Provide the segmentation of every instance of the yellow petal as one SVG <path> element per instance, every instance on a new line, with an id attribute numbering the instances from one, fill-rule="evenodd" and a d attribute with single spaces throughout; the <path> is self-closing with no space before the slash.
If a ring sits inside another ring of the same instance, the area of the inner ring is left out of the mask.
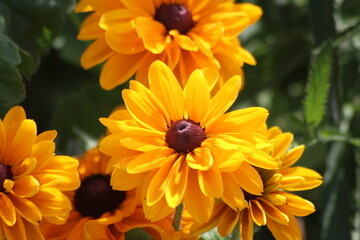
<path id="1" fill-rule="evenodd" d="M 126 191 L 130 190 L 138 186 L 144 179 L 146 175 L 144 174 L 129 174 L 125 169 L 117 167 L 115 167 L 112 173 L 110 183 L 113 187 L 115 190 Z"/>
<path id="2" fill-rule="evenodd" d="M 177 80 L 174 75 L 169 68 L 163 62 L 159 61 L 155 61 L 150 67 L 149 72 L 149 83 L 151 91 L 156 95 L 160 102 L 164 105 L 168 112 L 172 121 L 175 121 L 183 119 L 185 111 L 184 102 L 184 96 L 181 88 Z"/>
<path id="3" fill-rule="evenodd" d="M 40 211 L 36 205 L 32 202 L 25 198 L 21 198 L 13 194 L 9 194 L 9 198 L 16 207 L 16 209 L 17 213 L 33 224 L 38 225 L 42 219 L 42 215 Z"/>
<path id="4" fill-rule="evenodd" d="M 0 120 L 0 158 L 3 159 L 3 155 L 5 150 L 6 150 L 6 142 L 5 131 L 3 123 L 1 119 Z"/>
<path id="5" fill-rule="evenodd" d="M 206 171 L 198 171 L 199 183 L 199 185 L 201 190 L 206 196 L 211 197 L 220 198 L 220 197 L 223 193 L 224 189 L 223 188 L 223 182 L 222 175 L 218 168 L 217 167 L 213 167 Z"/>
<path id="6" fill-rule="evenodd" d="M 121 3 L 125 5 L 125 7 L 129 9 L 140 13 L 147 16 L 154 16 L 155 14 L 155 6 L 153 2 L 154 1 L 138 1 L 140 2 L 129 0 L 121 0 Z"/>
<path id="7" fill-rule="evenodd" d="M 141 53 L 144 54 L 145 48 L 142 40 L 138 35 L 135 30 L 134 22 L 130 21 L 119 25 L 115 27 L 108 29 L 105 34 L 105 43 L 111 51 L 115 51 L 116 53 L 129 55 Z"/>
<path id="8" fill-rule="evenodd" d="M 235 180 L 236 178 L 237 182 L 245 191 L 254 195 L 260 195 L 263 191 L 263 183 L 261 177 L 257 171 L 248 163 L 247 162 L 243 162 L 239 168 L 234 172 Z"/>
<path id="9" fill-rule="evenodd" d="M 57 134 L 57 131 L 53 130 L 49 130 L 51 131 L 45 131 L 37 135 L 36 139 L 36 143 L 41 142 L 39 141 L 44 141 L 49 140 L 47 141 L 52 141 L 56 138 Z"/>
<path id="10" fill-rule="evenodd" d="M 135 12 L 125 8 L 117 8 L 119 9 L 114 9 L 110 11 L 108 11 L 101 15 L 100 22 L 99 20 L 99 25 L 102 29 L 107 30 L 111 29 L 112 28 L 119 28 L 119 26 L 125 26 L 121 24 L 124 24 L 130 22 L 131 20 L 136 18 L 139 15 Z M 119 29 L 120 31 L 123 29 Z"/>
<path id="11" fill-rule="evenodd" d="M 81 65 L 84 69 L 88 69 L 100 63 L 101 63 L 107 59 L 113 54 L 114 54 L 113 50 L 111 49 L 105 41 L 105 37 L 101 37 L 94 42 L 86 49 L 81 57 Z"/>
<path id="12" fill-rule="evenodd" d="M 25 230 L 26 228 L 26 233 L 27 239 L 32 239 L 43 240 L 45 239 L 41 231 L 40 232 L 40 227 L 31 223 L 32 222 L 24 221 L 23 222 Z"/>
<path id="13" fill-rule="evenodd" d="M 252 24 L 259 20 L 259 19 L 263 13 L 262 9 L 258 6 L 254 4 L 248 3 L 237 3 L 235 6 L 235 7 L 238 11 L 245 12 L 248 17 L 250 18 L 250 23 L 248 24 Z"/>
<path id="14" fill-rule="evenodd" d="M 138 123 L 143 125 L 146 127 L 154 129 L 159 131 L 166 132 L 167 130 L 167 123 L 165 119 L 161 117 L 159 113 L 158 108 L 148 101 L 145 100 L 143 96 L 136 92 L 126 89 L 122 91 L 122 95 L 127 108 L 133 117 Z"/>
<path id="15" fill-rule="evenodd" d="M 242 217 L 240 223 L 240 229 L 241 239 L 244 240 L 252 240 L 253 238 L 254 230 L 254 226 L 252 218 L 249 210 L 245 208 L 241 215 Z"/>
<path id="16" fill-rule="evenodd" d="M 192 217 L 197 221 L 201 222 L 205 222 L 210 218 L 212 211 L 214 207 L 214 198 L 210 197 L 206 197 L 202 192 L 199 186 L 198 181 L 197 171 L 195 170 L 191 170 L 190 168 L 188 179 L 188 184 L 190 185 L 185 194 L 184 199 L 184 205 L 187 210 Z"/>
<path id="17" fill-rule="evenodd" d="M 153 136 L 145 137 L 127 137 L 125 132 L 124 136 L 125 135 L 123 138 L 121 133 L 120 135 L 119 133 L 119 138 L 122 145 L 123 146 L 127 148 L 142 152 L 147 152 L 155 150 L 167 145 L 165 141 L 163 139 L 162 140 L 163 136 L 161 138 L 157 138 Z"/>
<path id="18" fill-rule="evenodd" d="M 281 205 L 285 203 L 286 201 L 286 197 L 281 194 L 283 192 L 279 191 L 275 191 L 275 192 L 264 193 L 262 196 L 262 197 L 270 202 L 275 205 Z"/>
<path id="19" fill-rule="evenodd" d="M 228 206 L 235 210 L 243 210 L 247 205 L 247 204 L 244 198 L 244 194 L 243 192 L 237 183 L 236 179 L 235 178 L 232 173 L 226 173 L 224 174 L 223 175 L 223 180 L 224 192 L 221 198 Z"/>
<path id="20" fill-rule="evenodd" d="M 282 168 L 284 168 L 288 167 L 292 165 L 296 162 L 297 162 L 299 158 L 300 158 L 304 151 L 304 145 L 300 145 L 292 149 L 288 152 L 285 155 L 282 160 Z"/>
<path id="21" fill-rule="evenodd" d="M 31 153 L 31 149 L 33 145 L 35 142 L 36 136 L 36 132 L 37 130 L 35 122 L 32 120 L 27 119 L 23 121 L 22 122 L 17 130 L 16 134 L 14 135 L 13 140 L 8 148 L 14 150 L 10 151 L 8 150 L 5 154 L 3 162 L 6 165 L 13 165 L 18 161 L 29 156 Z"/>
<path id="22" fill-rule="evenodd" d="M 177 33 L 174 32 L 178 30 L 172 30 L 168 33 L 174 37 L 174 39 L 181 48 L 188 51 L 198 51 L 199 48 L 198 47 L 196 43 L 189 37 L 188 36 Z"/>
<path id="23" fill-rule="evenodd" d="M 16 212 L 13 204 L 9 198 L 4 193 L 0 193 L 0 207 L 1 205 L 0 212 L 0 217 L 2 220 L 2 222 L 8 226 L 12 226 L 15 224 L 16 220 Z"/>
<path id="24" fill-rule="evenodd" d="M 313 203 L 301 197 L 294 194 L 285 192 L 281 192 L 282 196 L 284 196 L 286 199 L 286 206 L 287 204 L 289 210 L 291 213 L 292 214 L 296 216 L 302 216 L 300 217 L 306 216 L 314 212 L 315 210 Z"/>
<path id="25" fill-rule="evenodd" d="M 269 217 L 273 219 L 273 220 L 281 224 L 286 225 L 289 223 L 289 219 L 287 215 L 279 210 L 278 208 L 273 205 L 273 204 L 262 198 L 261 198 L 257 201 L 261 202 L 261 205 L 266 213 L 268 218 Z"/>
<path id="26" fill-rule="evenodd" d="M 100 86 L 106 90 L 110 90 L 126 81 L 132 76 L 134 75 L 137 70 L 142 64 L 146 59 L 148 55 L 143 53 L 136 54 L 129 55 L 119 54 L 115 54 L 110 57 L 106 62 L 101 72 L 100 77 Z M 119 65 L 122 68 L 119 71 Z"/>
<path id="27" fill-rule="evenodd" d="M 104 30 L 99 27 L 99 20 L 101 16 L 102 15 L 98 13 L 94 13 L 92 14 L 84 20 L 79 31 L 79 33 L 77 37 L 80 40 L 91 40 L 96 39 L 104 34 Z"/>
<path id="28" fill-rule="evenodd" d="M 278 135 L 275 139 L 275 147 L 273 155 L 275 157 L 279 157 L 283 156 L 283 155 L 286 151 L 292 142 L 293 140 L 293 134 L 289 133 L 285 133 Z"/>
<path id="29" fill-rule="evenodd" d="M 284 225 L 280 224 L 273 220 L 269 218 L 267 222 L 267 226 L 273 235 L 276 239 L 287 239 L 300 240 L 302 239 L 302 235 L 297 221 L 294 216 L 290 214 L 284 206 L 279 206 L 279 209 L 288 216 L 289 220 L 289 224 L 288 225 Z"/>
<path id="30" fill-rule="evenodd" d="M 164 26 L 159 22 L 145 18 L 137 18 L 135 21 L 136 26 L 135 27 L 138 35 L 143 41 L 144 47 L 149 51 L 154 54 L 158 54 L 162 53 L 165 49 L 166 37 L 166 30 Z"/>
<path id="31" fill-rule="evenodd" d="M 158 168 L 169 162 L 170 162 L 174 161 L 177 157 L 178 154 L 172 149 L 167 147 L 163 147 L 161 148 L 155 149 L 151 151 L 143 153 L 138 156 L 128 164 L 127 169 L 128 173 L 133 174 L 147 172 L 156 168 Z"/>
<path id="32" fill-rule="evenodd" d="M 320 174 L 313 170 L 307 168 L 301 167 L 291 167 L 293 168 L 288 168 L 282 169 L 278 172 L 280 173 L 284 176 L 282 181 L 281 184 L 284 189 L 289 191 L 293 191 L 306 190 L 312 189 L 322 184 L 322 178 Z M 285 181 L 289 179 L 296 178 L 296 177 L 300 177 L 304 179 L 304 180 L 301 184 L 294 186 L 283 186 L 283 181 Z"/>
<path id="33" fill-rule="evenodd" d="M 267 220 L 265 212 L 260 203 L 256 200 L 253 200 L 249 201 L 249 206 L 248 208 L 250 212 L 252 218 L 255 223 L 259 226 L 265 225 L 267 222 Z"/>
<path id="34" fill-rule="evenodd" d="M 186 155 L 186 163 L 193 169 L 202 170 L 200 171 L 205 171 L 212 167 L 214 162 L 213 158 L 209 149 L 210 148 L 204 147 L 198 147 L 191 152 Z"/>
<path id="35" fill-rule="evenodd" d="M 13 226 L 9 227 L 7 224 L 6 226 L 6 222 L 1 222 L 1 227 L 3 230 L 5 234 L 7 240 L 12 240 L 27 239 L 27 238 L 23 221 L 19 216 L 16 222 Z"/>
<path id="36" fill-rule="evenodd" d="M 13 179 L 15 179 L 15 180 L 20 178 L 31 173 L 35 168 L 37 164 L 37 162 L 35 157 L 31 157 L 27 158 L 19 164 L 17 164 L 12 167 L 12 171 L 14 176 Z"/>
<path id="37" fill-rule="evenodd" d="M 185 104 L 186 110 L 190 119 L 195 122 L 201 124 L 199 125 L 204 127 L 203 118 L 209 109 L 210 99 L 210 94 L 209 87 L 205 78 L 203 74 L 200 70 L 195 70 L 190 76 L 184 90 L 185 98 Z"/>
<path id="38" fill-rule="evenodd" d="M 145 199 L 144 201 L 143 199 L 143 210 L 146 218 L 151 220 L 152 221 L 157 221 L 166 217 L 174 211 L 174 209 L 168 206 L 168 205 L 165 198 L 161 198 L 158 202 L 151 206 L 146 205 Z"/>
<path id="39" fill-rule="evenodd" d="M 165 52 L 166 52 L 166 57 L 167 57 L 165 62 L 166 62 L 168 66 L 172 69 L 178 64 L 180 57 L 180 51 L 179 47 L 175 41 L 171 41 L 171 38 L 172 37 L 168 36 L 167 35 Z M 167 39 L 169 39 L 170 37 L 170 40 L 167 40 Z"/>
<path id="40" fill-rule="evenodd" d="M 177 207 L 182 201 L 186 190 L 187 190 L 188 177 L 189 167 L 184 163 L 184 159 L 182 158 L 183 159 L 178 159 L 174 164 L 170 172 L 169 172 L 167 189 L 166 190 L 165 194 L 166 200 L 169 206 L 173 208 Z"/>
<path id="41" fill-rule="evenodd" d="M 40 188 L 40 184 L 33 176 L 29 175 L 22 177 L 14 181 L 14 185 L 12 189 L 13 192 L 17 195 L 21 197 L 27 198 L 31 197 L 36 194 L 39 190 Z"/>
<path id="42" fill-rule="evenodd" d="M 220 116 L 226 112 L 235 101 L 238 95 L 239 89 L 240 91 L 241 81 L 241 77 L 239 76 L 234 76 L 225 83 L 211 100 L 210 104 L 210 108 L 207 112 L 205 117 L 204 118 L 203 122 L 205 123 L 212 119 L 216 118 Z"/>
<path id="43" fill-rule="evenodd" d="M 223 214 L 220 217 L 218 225 L 218 234 L 219 232 L 220 236 L 225 237 L 231 233 L 236 226 L 239 221 L 239 219 L 240 211 L 234 211 L 233 209 L 229 208 L 227 208 Z"/>
<path id="44" fill-rule="evenodd" d="M 19 127 L 22 122 L 22 121 L 26 119 L 26 117 L 24 109 L 20 106 L 15 106 L 8 111 L 3 120 L 3 125 L 5 132 L 6 139 L 12 139 Z"/>
<path id="45" fill-rule="evenodd" d="M 167 184 L 169 179 L 168 177 L 174 163 L 172 162 L 165 163 L 161 168 L 153 170 L 150 174 L 149 172 L 148 179 L 152 179 L 145 184 L 144 189 L 148 189 L 146 191 L 146 201 L 147 205 L 152 206 L 156 204 L 164 195 L 166 190 L 167 190 Z M 147 187 L 145 186 L 148 182 L 148 186 Z M 180 159 L 176 160 L 179 161 Z"/>

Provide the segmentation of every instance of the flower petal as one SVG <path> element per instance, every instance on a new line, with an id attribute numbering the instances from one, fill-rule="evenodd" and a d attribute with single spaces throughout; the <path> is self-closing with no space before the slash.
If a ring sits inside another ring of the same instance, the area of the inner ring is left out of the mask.
<path id="1" fill-rule="evenodd" d="M 34 195 L 38 192 L 40 188 L 40 184 L 37 179 L 30 175 L 26 175 L 14 181 L 14 185 L 12 189 L 13 192 L 20 197 L 28 198 L 33 196 Z"/>
<path id="2" fill-rule="evenodd" d="M 251 216 L 254 222 L 255 223 L 259 226 L 265 225 L 267 221 L 266 214 L 263 208 L 256 198 L 255 200 L 250 200 L 248 209 L 249 209 Z"/>
<path id="3" fill-rule="evenodd" d="M 211 197 L 220 198 L 224 191 L 223 184 L 222 174 L 221 173 L 217 167 L 211 167 L 211 168 L 205 171 L 198 171 L 199 183 L 200 188 L 201 190 L 206 196 Z"/>
<path id="4" fill-rule="evenodd" d="M 243 191 L 241 189 L 237 183 L 237 181 L 233 175 L 232 173 L 227 173 L 223 174 L 223 182 L 224 192 L 221 198 L 228 206 L 235 210 L 243 210 L 246 206 L 247 208 L 247 203 L 245 200 Z"/>
<path id="5" fill-rule="evenodd" d="M 0 217 L 2 221 L 1 222 L 5 224 L 6 224 L 7 227 L 12 226 L 16 223 L 16 213 L 15 208 L 13 204 L 9 198 L 4 193 L 0 193 L 0 207 L 1 205 L 0 212 Z"/>
<path id="6" fill-rule="evenodd" d="M 158 54 L 162 53 L 165 49 L 166 37 L 166 30 L 164 26 L 159 22 L 145 18 L 137 18 L 135 21 L 135 27 L 138 35 L 143 41 L 144 47 L 149 51 L 154 54 Z"/>
<path id="7" fill-rule="evenodd" d="M 281 183 L 282 187 L 286 190 L 290 191 L 294 191 L 307 190 L 312 189 L 322 184 L 322 177 L 320 174 L 313 170 L 307 168 L 301 167 L 291 167 L 293 168 L 288 168 L 282 169 L 278 172 L 283 175 L 283 179 Z M 283 183 L 289 179 L 293 178 L 294 177 L 301 177 L 305 180 L 301 184 L 294 186 L 283 186 Z"/>
<path id="8" fill-rule="evenodd" d="M 253 239 L 254 229 L 254 224 L 251 215 L 250 211 L 247 210 L 249 209 L 244 209 L 242 213 L 242 217 L 240 223 L 240 227 L 241 239 L 244 240 L 251 240 Z"/>
<path id="9" fill-rule="evenodd" d="M 315 210 L 314 204 L 311 202 L 301 197 L 291 193 L 285 192 L 281 192 L 281 195 L 285 197 L 286 199 L 286 206 L 287 204 L 289 210 L 291 213 L 292 214 L 296 216 L 302 216 L 300 217 L 306 216 L 314 212 Z"/>
<path id="10" fill-rule="evenodd" d="M 173 208 L 177 207 L 181 202 L 183 199 L 186 189 L 187 191 L 188 177 L 189 168 L 186 163 L 185 165 L 185 160 L 182 158 L 176 161 L 173 166 L 171 170 L 168 174 L 168 182 L 165 194 L 166 200 L 169 206 Z"/>
<path id="11" fill-rule="evenodd" d="M 236 226 L 239 221 L 239 219 L 240 211 L 234 211 L 233 209 L 229 208 L 227 208 L 220 217 L 218 225 L 218 234 L 219 232 L 220 236 L 225 237 L 231 233 Z"/>
<path id="12" fill-rule="evenodd" d="M 292 149 L 288 152 L 285 155 L 282 160 L 282 168 L 286 168 L 292 165 L 296 162 L 297 162 L 299 158 L 300 158 L 304 151 L 304 145 L 300 145 Z"/>
<path id="13" fill-rule="evenodd" d="M 200 171 L 205 171 L 212 167 L 214 162 L 213 158 L 209 149 L 210 148 L 204 147 L 198 147 L 191 152 L 186 155 L 186 163 L 193 169 L 202 170 Z"/>
<path id="14" fill-rule="evenodd" d="M 185 105 L 187 113 L 190 119 L 196 123 L 200 123 L 200 126 L 204 126 L 202 121 L 204 116 L 208 112 L 210 103 L 210 92 L 209 87 L 205 78 L 201 70 L 195 70 L 190 76 L 184 90 L 185 100 Z"/>
<path id="15" fill-rule="evenodd" d="M 111 49 L 105 41 L 105 37 L 100 37 L 102 38 L 99 38 L 94 42 L 86 49 L 81 57 L 80 61 L 81 65 L 84 69 L 88 69 L 96 65 L 101 63 L 107 59 L 113 54 L 114 54 L 113 50 Z"/>
<path id="16" fill-rule="evenodd" d="M 136 187 L 142 183 L 146 175 L 147 174 L 129 174 L 126 170 L 126 169 L 115 166 L 115 167 L 111 175 L 111 178 L 110 183 L 115 190 L 126 191 L 130 190 Z"/>
<path id="17" fill-rule="evenodd" d="M 149 80 L 150 90 L 156 95 L 160 102 L 164 105 L 168 112 L 172 121 L 175 121 L 183 119 L 185 111 L 184 102 L 184 96 L 181 87 L 178 82 L 171 70 L 163 62 L 159 61 L 155 61 L 150 67 L 149 72 Z"/>
<path id="18" fill-rule="evenodd" d="M 127 169 L 128 173 L 133 174 L 147 172 L 156 168 L 158 168 L 162 166 L 168 162 L 170 162 L 174 161 L 177 157 L 177 155 L 173 149 L 166 147 L 161 147 L 163 148 L 158 148 L 148 152 L 143 153 L 138 156 L 128 164 Z"/>
<path id="19" fill-rule="evenodd" d="M 121 54 L 115 54 L 110 57 L 106 62 L 101 72 L 100 77 L 100 84 L 102 88 L 106 90 L 110 90 L 126 81 L 132 76 L 134 75 L 137 70 L 147 58 L 148 54 L 140 53 L 136 54 L 129 55 Z M 119 71 L 119 66 L 121 66 L 122 71 Z"/>
<path id="20" fill-rule="evenodd" d="M 254 195 L 260 195 L 263 191 L 263 182 L 260 175 L 259 174 L 249 163 L 245 162 L 243 162 L 239 168 L 234 172 L 235 179 L 236 179 L 238 184 L 247 192 Z"/>
<path id="21" fill-rule="evenodd" d="M 266 200 L 262 198 L 261 198 L 257 201 L 261 202 L 261 205 L 265 211 L 268 217 L 272 218 L 273 220 L 281 224 L 286 225 L 289 223 L 289 219 L 287 215 L 279 210 L 278 208 L 271 203 Z"/>
<path id="22" fill-rule="evenodd" d="M 9 194 L 9 198 L 15 206 L 17 213 L 33 224 L 38 225 L 42 219 L 42 215 L 40 211 L 36 205 L 31 201 L 25 198 L 22 198 L 17 196 L 13 194 Z"/>
<path id="23" fill-rule="evenodd" d="M 19 216 L 15 224 L 10 227 L 4 222 L 1 221 L 1 227 L 3 230 L 5 234 L 7 240 L 12 240 L 27 239 L 27 238 L 23 221 Z"/>

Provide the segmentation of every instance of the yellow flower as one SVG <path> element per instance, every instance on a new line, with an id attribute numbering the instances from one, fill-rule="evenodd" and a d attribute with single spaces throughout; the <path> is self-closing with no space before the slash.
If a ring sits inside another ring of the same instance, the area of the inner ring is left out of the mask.
<path id="1" fill-rule="evenodd" d="M 232 0 L 213 1 L 203 0 L 194 1 L 190 0 L 152 0 L 145 1 L 123 0 L 81 0 L 76 9 L 77 12 L 92 12 L 82 24 L 78 38 L 82 40 L 95 40 L 86 50 L 81 59 L 81 65 L 86 69 L 106 61 L 100 76 L 100 83 L 103 88 L 109 90 L 125 82 L 136 73 L 136 79 L 146 85 L 148 68 L 153 61 L 160 60 L 166 63 L 174 72 L 179 79 L 186 80 L 195 69 L 202 68 L 210 68 L 220 72 L 220 85 L 226 80 L 235 75 L 242 75 L 242 67 L 244 63 L 255 65 L 256 61 L 250 53 L 241 46 L 237 36 L 250 25 L 256 22 L 262 14 L 262 10 L 257 6 L 247 3 L 236 3 Z"/>
<path id="2" fill-rule="evenodd" d="M 71 209 L 71 204 L 69 200 L 62 192 L 76 189 L 79 185 L 79 176 L 77 172 L 78 161 L 70 157 L 54 155 L 55 145 L 53 141 L 56 136 L 56 131 L 47 131 L 37 135 L 37 129 L 34 120 L 26 119 L 25 110 L 21 107 L 17 106 L 10 109 L 3 120 L 0 119 L 0 233 L 1 239 L 15 240 L 24 239 L 44 239 L 39 229 L 39 223 L 43 218 L 55 224 L 61 224 L 65 222 Z"/>
<path id="3" fill-rule="evenodd" d="M 200 221 L 206 221 L 211 214 L 215 198 L 223 198 L 228 199 L 230 195 L 223 195 L 224 190 L 231 195 L 235 195 L 240 201 L 244 200 L 242 192 L 238 187 L 239 183 L 246 191 L 259 195 L 263 190 L 262 182 L 260 177 L 251 165 L 271 169 L 277 168 L 278 164 L 272 157 L 256 147 L 255 134 L 264 123 L 268 114 L 267 110 L 255 107 L 238 110 L 224 114 L 236 99 L 241 83 L 240 77 L 236 76 L 228 80 L 220 90 L 211 99 L 210 94 L 211 89 L 202 71 L 197 69 L 191 74 L 183 91 L 169 67 L 160 61 L 156 61 L 150 66 L 149 73 L 150 90 L 136 81 L 130 81 L 130 89 L 123 90 L 122 95 L 128 111 L 116 111 L 108 118 L 99 119 L 111 133 L 100 142 L 100 151 L 112 157 L 108 166 L 108 172 L 112 171 L 111 184 L 114 189 L 123 190 L 133 189 L 138 186 L 142 188 L 143 202 L 146 217 L 152 220 L 160 219 L 168 214 L 182 202 L 193 217 Z M 131 118 L 126 118 L 130 112 Z M 126 182 L 120 179 L 129 179 Z"/>
<path id="4" fill-rule="evenodd" d="M 125 240 L 125 233 L 134 228 L 143 228 L 155 239 L 168 239 L 173 230 L 170 219 L 165 219 L 155 222 L 151 222 L 145 218 L 141 205 L 141 200 L 136 197 L 136 190 L 126 191 L 116 191 L 111 188 L 110 183 L 110 175 L 105 174 L 106 166 L 110 158 L 101 153 L 97 147 L 87 151 L 80 160 L 80 164 L 78 169 L 81 181 L 81 186 L 74 192 L 67 193 L 73 204 L 73 209 L 66 224 L 60 226 L 56 226 L 46 221 L 40 226 L 44 236 L 47 240 L 56 239 L 76 239 L 80 240 L 87 239 L 107 240 L 114 239 Z M 121 181 L 128 181 L 124 179 Z"/>
<path id="5" fill-rule="evenodd" d="M 213 215 L 206 224 L 197 223 L 192 226 L 192 231 L 198 234 L 207 231 L 216 226 L 220 235 L 225 236 L 229 234 L 239 221 L 241 239 L 246 240 L 253 239 L 253 233 L 254 223 L 259 226 L 266 225 L 276 239 L 302 239 L 300 229 L 294 216 L 306 216 L 315 211 L 314 205 L 309 201 L 287 191 L 299 191 L 312 189 L 318 186 L 322 183 L 322 176 L 313 170 L 299 166 L 291 167 L 301 156 L 304 150 L 303 144 L 288 151 L 287 151 L 293 139 L 292 133 L 283 133 L 278 127 L 274 127 L 264 132 L 269 139 L 270 146 L 265 147 L 264 150 L 280 161 L 281 165 L 280 170 L 268 170 L 257 168 L 260 174 L 264 184 L 264 192 L 260 195 L 245 193 L 245 198 L 248 203 L 246 208 L 233 209 L 225 203 L 218 204 L 214 209 Z"/>

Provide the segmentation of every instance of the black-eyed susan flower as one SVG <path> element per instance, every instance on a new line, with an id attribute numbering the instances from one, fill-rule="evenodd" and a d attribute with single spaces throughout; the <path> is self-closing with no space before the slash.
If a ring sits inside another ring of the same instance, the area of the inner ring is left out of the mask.
<path id="1" fill-rule="evenodd" d="M 41 230 L 47 240 L 61 239 L 74 240 L 92 239 L 101 240 L 111 240 L 113 239 L 124 240 L 126 232 L 136 228 L 142 228 L 150 234 L 154 240 L 167 239 L 175 232 L 171 225 L 171 220 L 167 218 L 156 222 L 151 222 L 145 218 L 141 204 L 141 200 L 136 197 L 136 190 L 126 191 L 114 191 L 110 185 L 110 175 L 106 174 L 105 172 L 109 157 L 99 152 L 97 146 L 87 152 L 80 159 L 79 172 L 81 181 L 81 185 L 76 191 L 67 193 L 73 204 L 73 209 L 66 224 L 58 226 L 45 221 L 41 226 Z M 126 182 L 126 179 L 121 180 Z"/>
<path id="2" fill-rule="evenodd" d="M 36 123 L 32 120 L 26 118 L 25 110 L 21 107 L 17 106 L 9 110 L 3 120 L 0 119 L 0 238 L 9 240 L 30 239 L 43 239 L 39 226 L 40 221 L 45 219 L 55 224 L 61 224 L 66 222 L 71 208 L 71 204 L 69 200 L 62 192 L 76 189 L 80 185 L 79 176 L 77 172 L 78 162 L 76 159 L 66 156 L 54 155 L 55 148 L 54 139 L 56 136 L 56 131 L 46 131 L 37 135 Z"/>
<path id="3" fill-rule="evenodd" d="M 295 216 L 301 217 L 309 215 L 315 211 L 313 203 L 288 191 L 300 191 L 312 189 L 319 186 L 322 182 L 322 176 L 315 171 L 304 167 L 291 166 L 300 159 L 305 147 L 301 145 L 293 148 L 287 151 L 293 140 L 293 135 L 290 133 L 284 133 L 277 127 L 273 127 L 263 133 L 268 137 L 270 145 L 263 149 L 280 162 L 281 166 L 278 170 L 268 170 L 257 168 L 264 185 L 264 192 L 260 195 L 256 195 L 245 192 L 246 208 L 241 207 L 237 209 L 232 208 L 224 202 L 217 205 L 214 209 L 213 214 L 209 221 L 206 224 L 196 223 L 192 226 L 192 231 L 199 234 L 217 226 L 220 235 L 225 236 L 229 234 L 235 227 L 239 221 L 241 239 L 246 240 L 253 239 L 254 223 L 258 226 L 266 225 L 276 239 L 285 239 L 298 240 L 303 238 Z"/>
<path id="4" fill-rule="evenodd" d="M 185 81 L 194 70 L 200 68 L 211 68 L 220 72 L 220 85 L 226 80 L 235 75 L 242 75 L 242 67 L 244 63 L 255 65 L 255 60 L 251 54 L 241 46 L 237 37 L 241 32 L 260 18 L 262 11 L 259 7 L 248 3 L 234 3 L 234 0 L 214 1 L 200 0 L 196 1 L 184 0 L 151 0 L 147 1 L 121 0 L 81 0 L 75 11 L 82 12 L 92 12 L 82 24 L 78 38 L 82 40 L 95 40 L 84 53 L 81 59 L 81 65 L 86 69 L 105 61 L 100 77 L 100 83 L 103 88 L 109 90 L 126 81 L 136 73 L 136 79 L 146 85 L 148 68 L 153 61 L 160 60 L 166 63 L 174 72 L 178 79 Z"/>
<path id="5" fill-rule="evenodd" d="M 115 190 L 129 190 L 138 186 L 142 188 L 142 197 L 145 214 L 150 220 L 157 220 L 171 213 L 173 209 L 183 202 L 190 215 L 200 221 L 205 221 L 210 217 L 213 207 L 215 198 L 223 198 L 228 199 L 230 195 L 223 195 L 226 189 L 226 193 L 236 197 L 237 202 L 243 202 L 244 198 L 239 185 L 249 192 L 260 195 L 263 190 L 261 178 L 253 166 L 273 169 L 278 167 L 278 163 L 269 155 L 256 146 L 256 133 L 266 120 L 268 113 L 266 109 L 254 107 L 234 111 L 224 114 L 236 99 L 241 83 L 240 76 L 236 76 L 228 80 L 220 90 L 211 98 L 210 94 L 211 88 L 202 71 L 197 69 L 191 74 L 183 90 L 170 68 L 159 60 L 150 65 L 149 74 L 149 89 L 136 81 L 130 81 L 130 89 L 123 90 L 122 94 L 127 110 L 116 111 L 108 118 L 99 119 L 111 133 L 100 142 L 100 151 L 112 157 L 108 166 L 108 172 L 112 172 L 111 184 Z M 130 118 L 124 120 L 124 116 L 130 113 Z"/>

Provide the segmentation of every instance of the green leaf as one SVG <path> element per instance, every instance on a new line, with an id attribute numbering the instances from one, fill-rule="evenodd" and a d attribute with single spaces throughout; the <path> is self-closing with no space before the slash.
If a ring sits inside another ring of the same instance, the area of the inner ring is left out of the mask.
<path id="1" fill-rule="evenodd" d="M 27 52 L 21 49 L 20 49 L 19 53 L 21 57 L 21 62 L 17 67 L 22 76 L 23 76 L 28 80 L 30 80 L 33 75 L 36 71 L 39 65 L 40 58 L 34 58 Z"/>
<path id="2" fill-rule="evenodd" d="M 305 99 L 305 116 L 307 123 L 317 127 L 322 120 L 325 112 L 329 89 L 330 87 L 330 81 L 332 61 L 332 56 L 333 52 L 330 44 L 326 44 L 317 54 L 313 55 L 312 63 L 311 63 L 306 96 Z"/>
<path id="3" fill-rule="evenodd" d="M 25 97 L 25 87 L 23 83 L 22 78 L 16 66 L 21 62 L 21 58 L 19 54 L 19 50 L 17 46 L 8 38 L 4 34 L 0 33 L 0 116 L 4 115 L 7 111 L 10 108 L 14 105 L 20 103 Z"/>
<path id="4" fill-rule="evenodd" d="M 140 228 L 134 228 L 136 229 L 131 229 L 131 230 L 125 233 L 125 239 L 128 240 L 152 240 L 152 238 L 144 229 Z"/>

